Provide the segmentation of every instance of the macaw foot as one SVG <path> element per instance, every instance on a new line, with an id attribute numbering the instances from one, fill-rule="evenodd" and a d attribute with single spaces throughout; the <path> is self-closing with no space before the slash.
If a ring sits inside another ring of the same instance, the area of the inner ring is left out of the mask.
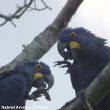
<path id="1" fill-rule="evenodd" d="M 65 60 L 61 61 L 57 61 L 53 63 L 55 63 L 54 67 L 57 66 L 61 66 L 58 68 L 62 68 L 69 67 L 71 66 L 71 63 L 69 61 Z"/>
<path id="2" fill-rule="evenodd" d="M 49 102 L 51 100 L 50 96 L 47 90 L 48 89 L 43 88 L 45 87 L 41 87 L 39 88 L 33 92 L 32 93 L 30 96 L 32 100 L 37 101 L 39 101 L 36 99 L 42 96 L 46 96 L 45 97 Z"/>
<path id="3" fill-rule="evenodd" d="M 54 67 L 57 66 L 59 66 L 59 68 L 63 68 L 67 67 L 68 69 L 66 73 L 66 74 L 70 72 L 69 71 L 71 67 L 71 63 L 69 61 L 65 60 L 61 61 L 57 61 L 53 63 L 55 63 Z"/>

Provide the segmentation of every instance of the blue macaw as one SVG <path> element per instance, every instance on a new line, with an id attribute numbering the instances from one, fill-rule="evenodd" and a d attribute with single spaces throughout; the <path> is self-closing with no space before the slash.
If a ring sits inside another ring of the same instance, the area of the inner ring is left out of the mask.
<path id="1" fill-rule="evenodd" d="M 110 60 L 110 47 L 106 46 L 106 40 L 102 38 L 95 36 L 94 34 L 87 30 L 81 27 L 82 28 L 70 29 L 72 28 L 65 29 L 59 34 L 60 40 L 59 38 L 58 45 L 58 51 L 60 54 L 64 59 L 64 61 L 60 61 L 56 62 L 56 65 L 60 65 L 62 67 L 68 67 L 68 69 L 67 71 L 70 75 L 72 85 L 75 90 L 77 97 L 80 93 L 80 91 L 84 90 L 97 76 L 104 68 L 108 63 Z M 109 110 L 110 106 L 110 92 L 97 106 L 93 107 L 94 110 Z M 68 59 L 71 60 L 73 60 L 73 62 L 71 65 L 68 61 Z M 62 65 L 63 64 L 65 65 Z"/>
<path id="2" fill-rule="evenodd" d="M 14 70 L 6 72 L 2 74 L 1 73 L 0 80 L 0 105 L 1 109 L 6 106 L 15 106 L 13 107 L 20 106 L 25 106 L 26 99 L 30 99 L 32 97 L 29 97 L 29 93 L 32 87 L 36 87 L 37 89 L 41 87 L 47 88 L 45 89 L 48 90 L 53 87 L 54 82 L 54 78 L 49 67 L 49 66 L 42 62 L 34 61 L 27 61 L 22 64 L 16 67 Z M 40 95 L 40 94 L 41 93 L 37 94 Z M 45 86 L 48 85 L 47 87 Z M 22 110 L 21 108 L 20 110 Z"/>

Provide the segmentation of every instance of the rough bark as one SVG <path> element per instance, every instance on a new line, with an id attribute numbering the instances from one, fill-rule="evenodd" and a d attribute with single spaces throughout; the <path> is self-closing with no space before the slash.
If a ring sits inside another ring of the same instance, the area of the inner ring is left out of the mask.
<path id="1" fill-rule="evenodd" d="M 6 65 L 0 68 L 0 74 L 6 71 L 12 70 L 13 69 L 19 64 L 23 62 L 28 58 L 30 60 L 37 59 L 39 60 L 51 47 L 55 44 L 58 39 L 57 33 L 58 34 L 65 26 L 65 22 L 67 25 L 69 21 L 74 13 L 75 13 L 79 6 L 82 2 L 84 0 L 68 0 L 66 4 L 59 14 L 50 26 L 49 26 L 41 33 L 37 36 L 35 38 L 31 43 L 25 46 L 25 48 L 13 61 Z"/>
<path id="2" fill-rule="evenodd" d="M 110 91 L 110 62 L 103 70 L 95 79 L 86 89 L 85 92 L 85 97 L 86 99 L 91 105 L 93 107 L 99 103 Z M 77 99 L 77 100 L 69 105 L 62 108 L 59 110 L 82 110 L 83 107 L 82 102 L 80 99 Z"/>

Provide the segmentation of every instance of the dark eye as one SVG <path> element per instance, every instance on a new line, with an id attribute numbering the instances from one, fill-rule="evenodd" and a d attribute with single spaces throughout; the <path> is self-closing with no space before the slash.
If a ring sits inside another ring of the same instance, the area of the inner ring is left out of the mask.
<path id="1" fill-rule="evenodd" d="M 74 32 L 72 32 L 71 35 L 72 38 L 76 38 L 77 34 Z"/>
<path id="2" fill-rule="evenodd" d="M 38 68 L 36 69 L 39 70 L 42 68 L 42 65 L 38 64 L 34 67 Z"/>

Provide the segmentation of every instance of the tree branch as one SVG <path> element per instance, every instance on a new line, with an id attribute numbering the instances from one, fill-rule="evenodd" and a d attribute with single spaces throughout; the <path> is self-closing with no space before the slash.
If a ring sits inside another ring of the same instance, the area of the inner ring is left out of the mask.
<path id="1" fill-rule="evenodd" d="M 81 4 L 83 0 L 68 0 L 66 4 L 62 10 L 53 23 L 49 26 L 41 33 L 37 36 L 35 38 L 31 43 L 26 46 L 25 45 L 25 50 L 26 48 L 27 52 L 24 50 L 11 62 L 8 64 L 0 68 L 0 73 L 14 69 L 16 66 L 23 62 L 27 59 L 27 54 L 26 54 L 28 51 L 28 59 L 31 60 L 38 59 L 38 60 L 44 55 L 45 55 L 46 51 L 47 53 L 51 47 L 55 44 L 58 39 L 58 34 L 61 30 L 61 29 L 65 27 L 65 22 L 68 23 L 70 19 L 75 12 L 78 8 L 80 4 Z M 68 13 L 69 11 L 69 15 Z"/>
<path id="2" fill-rule="evenodd" d="M 27 0 L 24 0 L 24 2 L 23 6 L 17 6 L 17 10 L 12 14 L 9 15 L 5 15 L 1 13 L 0 16 L 0 18 L 4 19 L 4 20 L 0 25 L 1 26 L 5 25 L 7 22 L 10 22 L 15 28 L 16 26 L 13 21 L 14 19 L 18 19 L 29 9 L 30 10 L 34 10 L 41 11 L 46 9 L 50 9 L 51 11 L 51 8 L 43 1 L 45 0 L 41 0 L 41 1 L 44 6 L 44 8 L 38 9 L 36 5 L 36 0 L 30 0 L 27 4 Z M 34 4 L 34 7 L 32 7 L 32 4 Z"/>
<path id="3" fill-rule="evenodd" d="M 91 105 L 93 107 L 96 105 L 109 93 L 110 89 L 110 62 L 102 71 L 95 79 L 86 89 L 85 92 L 85 97 L 87 100 Z M 77 99 L 76 101 L 67 106 L 65 106 L 58 110 L 82 110 L 83 107 L 82 102 L 80 99 Z"/>
<path id="4" fill-rule="evenodd" d="M 77 10 L 79 6 L 82 2 L 84 0 L 68 0 L 68 1 L 64 7 L 58 15 L 57 17 L 52 24 L 52 26 L 58 30 L 60 30 L 66 26 L 67 26 L 68 23 L 73 15 L 73 13 L 74 15 Z"/>

